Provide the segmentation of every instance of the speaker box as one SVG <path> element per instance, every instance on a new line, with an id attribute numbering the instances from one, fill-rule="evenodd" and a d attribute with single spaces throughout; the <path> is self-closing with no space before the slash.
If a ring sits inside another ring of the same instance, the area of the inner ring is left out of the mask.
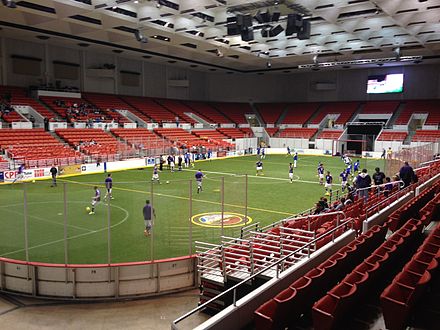
<path id="1" fill-rule="evenodd" d="M 278 25 L 270 29 L 269 33 L 269 37 L 274 37 L 278 35 L 284 30 L 281 25 Z"/>
<path id="2" fill-rule="evenodd" d="M 303 40 L 310 39 L 311 29 L 311 25 L 309 20 L 305 20 L 301 21 L 303 22 L 302 26 L 300 30 L 297 34 L 297 36 L 299 40 Z"/>
<path id="3" fill-rule="evenodd" d="M 278 21 L 280 17 L 280 12 L 278 11 L 276 11 L 272 13 L 272 16 L 271 21 L 274 22 L 278 22 Z"/>
<path id="4" fill-rule="evenodd" d="M 249 14 L 245 14 L 247 15 L 237 15 L 237 25 L 241 26 L 242 28 L 251 27 L 252 25 L 252 16 Z"/>
<path id="5" fill-rule="evenodd" d="M 252 41 L 254 38 L 254 34 L 252 29 L 242 29 L 241 32 L 241 37 L 243 41 Z"/>
<path id="6" fill-rule="evenodd" d="M 286 36 L 290 36 L 299 31 L 299 29 L 297 25 L 296 26 L 297 20 L 297 16 L 299 15 L 293 14 L 289 14 L 287 19 L 286 30 Z"/>

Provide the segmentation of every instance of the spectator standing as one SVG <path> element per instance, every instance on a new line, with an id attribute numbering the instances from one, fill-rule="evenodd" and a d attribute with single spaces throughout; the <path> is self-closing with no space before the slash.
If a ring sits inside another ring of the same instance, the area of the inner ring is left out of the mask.
<path id="1" fill-rule="evenodd" d="M 403 167 L 400 169 L 399 174 L 400 179 L 404 182 L 404 188 L 408 186 L 413 182 L 416 182 L 415 177 L 416 177 L 413 169 L 409 164 L 408 162 L 405 162 Z"/>
<path id="2" fill-rule="evenodd" d="M 381 172 L 379 167 L 376 167 L 375 169 L 375 173 L 373 175 L 373 180 L 375 185 L 382 185 L 384 182 L 385 177 L 386 177 L 384 173 L 382 171 Z"/>
<path id="3" fill-rule="evenodd" d="M 369 200 L 368 199 L 369 189 L 367 189 L 371 187 L 371 182 L 372 182 L 371 178 L 367 172 L 367 169 L 363 169 L 361 173 L 356 177 L 356 189 L 357 187 L 359 197 L 364 198 L 365 201 Z"/>

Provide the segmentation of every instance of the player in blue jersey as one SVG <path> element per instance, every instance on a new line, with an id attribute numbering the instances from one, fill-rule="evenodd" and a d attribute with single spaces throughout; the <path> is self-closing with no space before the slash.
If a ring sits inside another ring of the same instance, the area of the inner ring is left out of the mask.
<path id="1" fill-rule="evenodd" d="M 331 175 L 330 171 L 327 171 L 327 173 L 325 177 L 325 195 L 330 196 L 332 192 L 332 187 L 333 177 Z"/>
<path id="2" fill-rule="evenodd" d="M 89 211 L 89 215 L 91 215 L 95 214 L 95 209 L 96 205 L 100 202 L 101 198 L 101 193 L 97 186 L 95 186 L 94 189 L 95 193 L 93 197 L 92 196 L 92 201 L 91 203 L 92 207 L 90 213 Z"/>
<path id="3" fill-rule="evenodd" d="M 266 155 L 266 153 L 265 148 L 261 148 L 261 159 L 265 159 Z"/>
<path id="4" fill-rule="evenodd" d="M 317 170 L 319 179 L 319 184 L 324 184 L 324 167 L 322 163 L 319 163 Z"/>
<path id="5" fill-rule="evenodd" d="M 156 181 L 160 184 L 159 174 L 159 170 L 157 166 L 157 164 L 155 164 L 153 168 L 153 172 L 151 180 L 152 182 Z"/>
<path id="6" fill-rule="evenodd" d="M 360 161 L 358 160 L 356 160 L 353 165 L 353 173 L 354 171 L 353 175 L 359 171 L 360 165 Z"/>
<path id="7" fill-rule="evenodd" d="M 264 175 L 263 172 L 263 164 L 261 160 L 258 160 L 256 163 L 256 173 L 257 177 L 259 175 Z"/>
<path id="8" fill-rule="evenodd" d="M 342 191 L 344 192 L 347 186 L 348 179 L 349 175 L 349 172 L 347 170 L 343 170 L 340 174 L 341 184 Z"/>
<path id="9" fill-rule="evenodd" d="M 203 191 L 202 186 L 202 180 L 204 176 L 204 175 L 200 169 L 196 172 L 195 177 L 197 184 L 197 193 L 201 193 L 199 192 Z"/>
<path id="10" fill-rule="evenodd" d="M 104 200 L 108 201 L 110 199 L 114 199 L 112 195 L 112 189 L 113 181 L 111 175 L 112 174 L 108 174 L 107 178 L 105 179 L 106 195 L 105 194 Z"/>
<path id="11" fill-rule="evenodd" d="M 14 178 L 13 183 L 17 182 L 15 181 L 20 181 L 24 178 L 24 174 L 25 166 L 24 164 L 21 164 L 18 169 L 17 172 L 15 179 Z"/>
<path id="12" fill-rule="evenodd" d="M 294 168 L 292 163 L 289 163 L 289 175 L 290 183 L 293 183 L 293 178 Z"/>
<path id="13" fill-rule="evenodd" d="M 289 146 L 287 146 L 287 152 L 286 157 L 289 156 L 291 156 L 291 150 Z"/>
<path id="14" fill-rule="evenodd" d="M 293 163 L 295 169 L 297 166 L 298 157 L 298 153 L 295 151 L 293 158 Z"/>

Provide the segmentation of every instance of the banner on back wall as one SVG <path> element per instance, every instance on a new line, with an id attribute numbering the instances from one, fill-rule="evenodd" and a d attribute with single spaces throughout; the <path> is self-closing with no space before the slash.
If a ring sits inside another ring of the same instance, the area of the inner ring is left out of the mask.
<path id="1" fill-rule="evenodd" d="M 51 167 L 49 167 L 45 168 L 29 169 L 24 169 L 22 177 L 18 178 L 17 177 L 17 172 L 16 170 L 8 171 L 3 172 L 3 181 L 6 182 L 13 182 L 16 178 L 20 180 L 41 179 L 47 178 L 51 177 L 50 168 Z"/>
<path id="2" fill-rule="evenodd" d="M 100 163 L 93 163 L 89 164 L 85 164 L 81 165 L 81 173 L 100 173 L 104 172 L 104 166 Z"/>
<path id="3" fill-rule="evenodd" d="M 59 175 L 71 175 L 80 174 L 81 172 L 81 165 L 77 164 L 76 165 L 72 165 L 60 166 L 59 169 Z"/>

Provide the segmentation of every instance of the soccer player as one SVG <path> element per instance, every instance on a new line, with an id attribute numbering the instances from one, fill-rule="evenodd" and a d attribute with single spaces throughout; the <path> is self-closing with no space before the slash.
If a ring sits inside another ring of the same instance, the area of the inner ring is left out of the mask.
<path id="1" fill-rule="evenodd" d="M 256 163 L 256 173 L 257 177 L 259 175 L 264 175 L 263 172 L 263 164 L 261 160 L 258 160 Z"/>
<path id="2" fill-rule="evenodd" d="M 346 188 L 348 179 L 349 173 L 347 170 L 343 170 L 340 174 L 341 184 L 342 191 L 344 192 Z"/>
<path id="3" fill-rule="evenodd" d="M 197 184 L 197 193 L 201 193 L 199 192 L 203 191 L 202 186 L 202 180 L 204 176 L 204 175 L 201 170 L 202 169 L 200 169 L 196 172 L 195 177 Z"/>
<path id="4" fill-rule="evenodd" d="M 286 157 L 289 156 L 291 156 L 291 150 L 289 146 L 287 146 L 287 152 Z"/>
<path id="5" fill-rule="evenodd" d="M 331 175 L 330 171 L 327 171 L 327 174 L 325 178 L 325 188 L 326 192 L 325 195 L 330 196 L 332 192 L 332 183 L 333 179 Z"/>
<path id="6" fill-rule="evenodd" d="M 183 159 L 181 155 L 179 153 L 178 160 L 178 171 L 182 171 L 182 165 Z"/>
<path id="7" fill-rule="evenodd" d="M 56 177 L 58 172 L 57 168 L 53 165 L 52 166 L 50 169 L 50 171 L 52 179 L 52 183 L 51 187 L 55 187 L 57 186 Z"/>
<path id="8" fill-rule="evenodd" d="M 265 159 L 266 155 L 265 150 L 265 148 L 261 148 L 261 159 Z"/>
<path id="9" fill-rule="evenodd" d="M 112 186 L 113 182 L 112 179 L 111 174 L 110 172 L 105 180 L 105 186 L 107 191 L 105 196 L 104 199 L 104 200 L 108 201 L 109 199 L 113 200 L 114 199 L 112 195 Z"/>
<path id="10" fill-rule="evenodd" d="M 319 179 L 319 184 L 324 184 L 324 167 L 322 163 L 319 163 L 317 170 Z"/>
<path id="11" fill-rule="evenodd" d="M 153 182 L 156 181 L 160 184 L 160 182 L 157 164 L 155 164 L 153 168 L 153 172 L 151 181 Z"/>
<path id="12" fill-rule="evenodd" d="M 89 211 L 89 215 L 91 215 L 95 214 L 95 209 L 96 205 L 100 202 L 101 198 L 101 193 L 97 186 L 96 186 L 92 189 L 94 189 L 95 193 L 94 197 L 92 197 L 92 203 L 91 201 L 92 208 L 90 212 Z"/>
<path id="13" fill-rule="evenodd" d="M 13 183 L 14 183 L 19 180 L 21 181 L 23 179 L 24 175 L 24 171 L 25 167 L 24 163 L 20 165 L 17 171 L 17 173 L 16 177 L 13 181 Z"/>
<path id="14" fill-rule="evenodd" d="M 292 163 L 289 163 L 289 175 L 290 183 L 293 183 L 293 178 L 294 168 Z"/>
<path id="15" fill-rule="evenodd" d="M 143 213 L 145 228 L 144 232 L 144 236 L 148 236 L 152 233 L 151 232 L 153 225 L 152 214 L 156 219 L 156 216 L 154 208 L 150 205 L 150 201 L 146 199 L 146 203 L 144 207 L 143 208 Z"/>
<path id="16" fill-rule="evenodd" d="M 297 167 L 298 155 L 297 151 L 296 153 L 295 151 L 293 158 L 294 163 L 293 164 L 295 169 Z"/>
<path id="17" fill-rule="evenodd" d="M 360 161 L 358 160 L 357 159 L 353 165 L 353 172 L 357 174 L 357 172 L 359 172 L 360 165 Z"/>

